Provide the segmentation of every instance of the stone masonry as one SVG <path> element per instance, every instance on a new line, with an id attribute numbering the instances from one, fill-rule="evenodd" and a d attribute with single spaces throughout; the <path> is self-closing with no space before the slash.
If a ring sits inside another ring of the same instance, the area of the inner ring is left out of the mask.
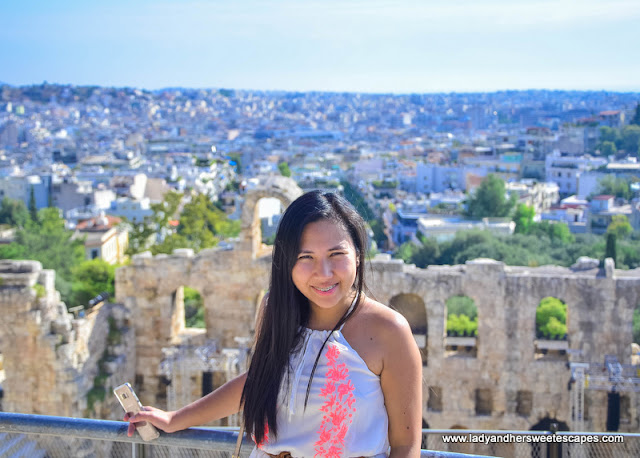
<path id="1" fill-rule="evenodd" d="M 609 259 L 602 270 L 596 266 L 565 268 L 551 266 L 535 267 L 510 267 L 492 260 L 481 259 L 454 266 L 432 266 L 422 270 L 382 254 L 368 262 L 368 283 L 374 298 L 397 309 L 407 318 L 422 349 L 424 366 L 424 396 L 423 417 L 430 428 L 459 428 L 528 430 L 544 419 L 554 419 L 571 426 L 569 362 L 603 362 L 605 355 L 615 355 L 622 364 L 631 363 L 632 317 L 634 309 L 640 305 L 640 271 L 618 271 Z M 265 197 L 277 197 L 285 207 L 302 193 L 293 180 L 282 177 L 270 177 L 244 195 L 241 238 L 232 250 L 209 249 L 195 255 L 189 250 L 176 250 L 172 256 L 141 254 L 116 272 L 116 302 L 124 306 L 117 327 L 125 330 L 130 356 L 116 363 L 128 368 L 119 375 L 119 380 L 134 382 L 142 403 L 166 407 L 168 386 L 191 384 L 189 398 L 198 398 L 203 370 L 193 367 L 187 378 L 168 380 L 161 370 L 168 348 L 196 348 L 209 342 L 220 357 L 226 350 L 240 347 L 237 338 L 253 337 L 256 309 L 269 283 L 271 252 L 262 242 L 256 202 Z M 87 329 L 104 329 L 96 339 L 88 332 L 71 332 L 78 326 L 56 301 L 52 273 L 40 269 L 36 262 L 5 262 L 0 270 L 0 305 L 4 311 L 0 337 L 7 375 L 5 386 L 5 411 L 78 415 L 88 409 L 82 399 L 90 389 L 102 357 L 109 344 L 104 323 L 113 312 L 97 314 Z M 544 349 L 535 334 L 535 307 L 548 295 L 562 300 L 568 307 L 568 339 L 560 351 Z M 469 296 L 478 308 L 478 337 L 456 340 L 445 335 L 446 300 L 454 296 Z M 182 287 L 196 288 L 204 299 L 206 330 L 185 329 Z M 586 430 L 604 431 L 607 413 L 606 391 L 585 390 Z M 637 431 L 639 424 L 638 398 L 634 392 L 623 393 L 620 431 Z M 38 298 L 33 287 L 37 283 L 46 285 L 46 300 Z M 221 385 L 228 377 L 215 374 L 213 385 Z M 64 411 L 65 402 L 74 407 Z M 95 340 L 104 342 L 95 349 Z M 11 379 L 13 371 L 22 375 Z"/>

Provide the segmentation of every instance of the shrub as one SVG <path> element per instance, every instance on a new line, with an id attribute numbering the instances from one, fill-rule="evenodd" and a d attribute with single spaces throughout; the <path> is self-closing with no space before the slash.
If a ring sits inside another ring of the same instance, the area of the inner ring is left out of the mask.
<path id="1" fill-rule="evenodd" d="M 536 311 L 536 328 L 537 334 L 545 337 L 552 338 L 565 335 L 567 331 L 566 324 L 567 306 L 559 299 L 552 297 L 545 297 L 540 303 Z"/>

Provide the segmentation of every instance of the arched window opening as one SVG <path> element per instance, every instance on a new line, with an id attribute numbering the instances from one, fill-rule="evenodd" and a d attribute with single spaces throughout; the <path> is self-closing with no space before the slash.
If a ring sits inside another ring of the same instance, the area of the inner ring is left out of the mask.
<path id="1" fill-rule="evenodd" d="M 429 444 L 428 440 L 429 434 L 425 433 L 422 434 L 421 445 L 421 449 L 429 449 Z M 427 421 L 423 418 L 422 421 L 422 428 L 423 430 L 430 429 L 430 427 Z"/>
<path id="2" fill-rule="evenodd" d="M 477 308 L 474 301 L 468 296 L 459 295 L 450 297 L 446 302 L 446 306 L 447 312 L 446 317 L 445 356 L 453 356 L 477 357 L 477 340 L 478 318 Z"/>
<path id="3" fill-rule="evenodd" d="M 427 322 L 426 307 L 422 298 L 415 294 L 400 294 L 391 298 L 389 305 L 403 315 L 408 321 L 417 344 L 420 350 L 422 357 L 423 365 L 427 365 L 427 352 L 428 348 L 427 335 Z"/>
<path id="4" fill-rule="evenodd" d="M 567 320 L 568 312 L 567 305 L 561 300 L 557 298 L 549 296 L 542 299 L 539 304 L 536 310 L 536 319 L 535 328 L 536 332 L 535 349 L 535 359 L 566 361 L 568 360 L 567 351 L 569 347 L 567 328 Z"/>
<path id="5" fill-rule="evenodd" d="M 258 201 L 258 215 L 260 219 L 261 234 L 261 241 L 266 245 L 272 246 L 274 242 L 277 228 L 283 212 L 283 208 L 279 199 L 275 198 L 263 198 Z"/>
<path id="6" fill-rule="evenodd" d="M 184 287 L 184 303 L 185 323 L 185 327 L 190 328 L 197 328 L 206 329 L 205 314 L 204 302 L 202 297 L 198 291 L 189 287 Z"/>
<path id="7" fill-rule="evenodd" d="M 639 303 L 633 311 L 632 327 L 633 331 L 632 338 L 633 336 L 633 343 L 637 345 L 633 349 L 638 351 L 634 351 L 631 357 L 633 362 L 635 355 L 635 362 L 632 364 L 640 364 L 640 305 Z"/>
<path id="8" fill-rule="evenodd" d="M 531 456 L 543 458 L 550 458 L 553 456 L 564 456 L 562 452 L 563 444 L 559 443 L 555 451 L 546 443 L 545 444 L 539 443 L 531 443 Z M 550 431 L 554 429 L 557 431 L 571 431 L 566 423 L 553 418 L 545 417 L 529 429 L 532 431 Z"/>

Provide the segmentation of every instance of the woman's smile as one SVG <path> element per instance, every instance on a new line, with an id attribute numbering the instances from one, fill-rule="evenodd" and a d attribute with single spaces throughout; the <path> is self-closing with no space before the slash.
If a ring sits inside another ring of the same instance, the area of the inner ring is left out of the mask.
<path id="1" fill-rule="evenodd" d="M 325 288 L 319 287 L 314 287 L 314 289 L 318 290 L 320 293 L 327 294 L 331 293 L 335 288 L 338 284 L 336 283 Z"/>
<path id="2" fill-rule="evenodd" d="M 309 300 L 312 320 L 319 318 L 323 321 L 330 322 L 335 317 L 340 318 L 350 305 L 353 298 L 353 286 L 355 281 L 357 269 L 357 260 L 356 251 L 350 235 L 343 225 L 327 220 L 320 220 L 309 224 L 303 230 L 300 242 L 300 250 L 295 264 L 292 270 L 292 280 L 300 292 Z"/>

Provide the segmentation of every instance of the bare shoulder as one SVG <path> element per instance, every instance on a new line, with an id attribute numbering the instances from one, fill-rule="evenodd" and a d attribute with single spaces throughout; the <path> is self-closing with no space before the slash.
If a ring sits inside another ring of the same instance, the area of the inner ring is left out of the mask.
<path id="1" fill-rule="evenodd" d="M 385 364 L 385 360 L 394 353 L 405 352 L 410 345 L 415 345 L 408 322 L 402 315 L 383 304 L 367 297 L 359 307 L 353 318 L 348 320 L 343 330 L 345 336 L 351 345 L 364 360 L 371 371 L 379 376 Z"/>
<path id="2" fill-rule="evenodd" d="M 387 331 L 391 333 L 408 331 L 407 332 L 411 333 L 410 326 L 405 317 L 398 312 L 383 304 L 370 298 L 366 298 L 364 310 L 370 317 L 370 324 L 376 327 L 381 332 Z"/>
<path id="3" fill-rule="evenodd" d="M 402 335 L 407 338 L 411 338 L 412 334 L 409 323 L 404 316 L 387 306 L 379 302 L 367 297 L 363 303 L 354 322 L 356 324 L 367 330 L 366 332 L 375 334 L 380 341 L 384 344 L 397 343 L 398 337 Z"/>

